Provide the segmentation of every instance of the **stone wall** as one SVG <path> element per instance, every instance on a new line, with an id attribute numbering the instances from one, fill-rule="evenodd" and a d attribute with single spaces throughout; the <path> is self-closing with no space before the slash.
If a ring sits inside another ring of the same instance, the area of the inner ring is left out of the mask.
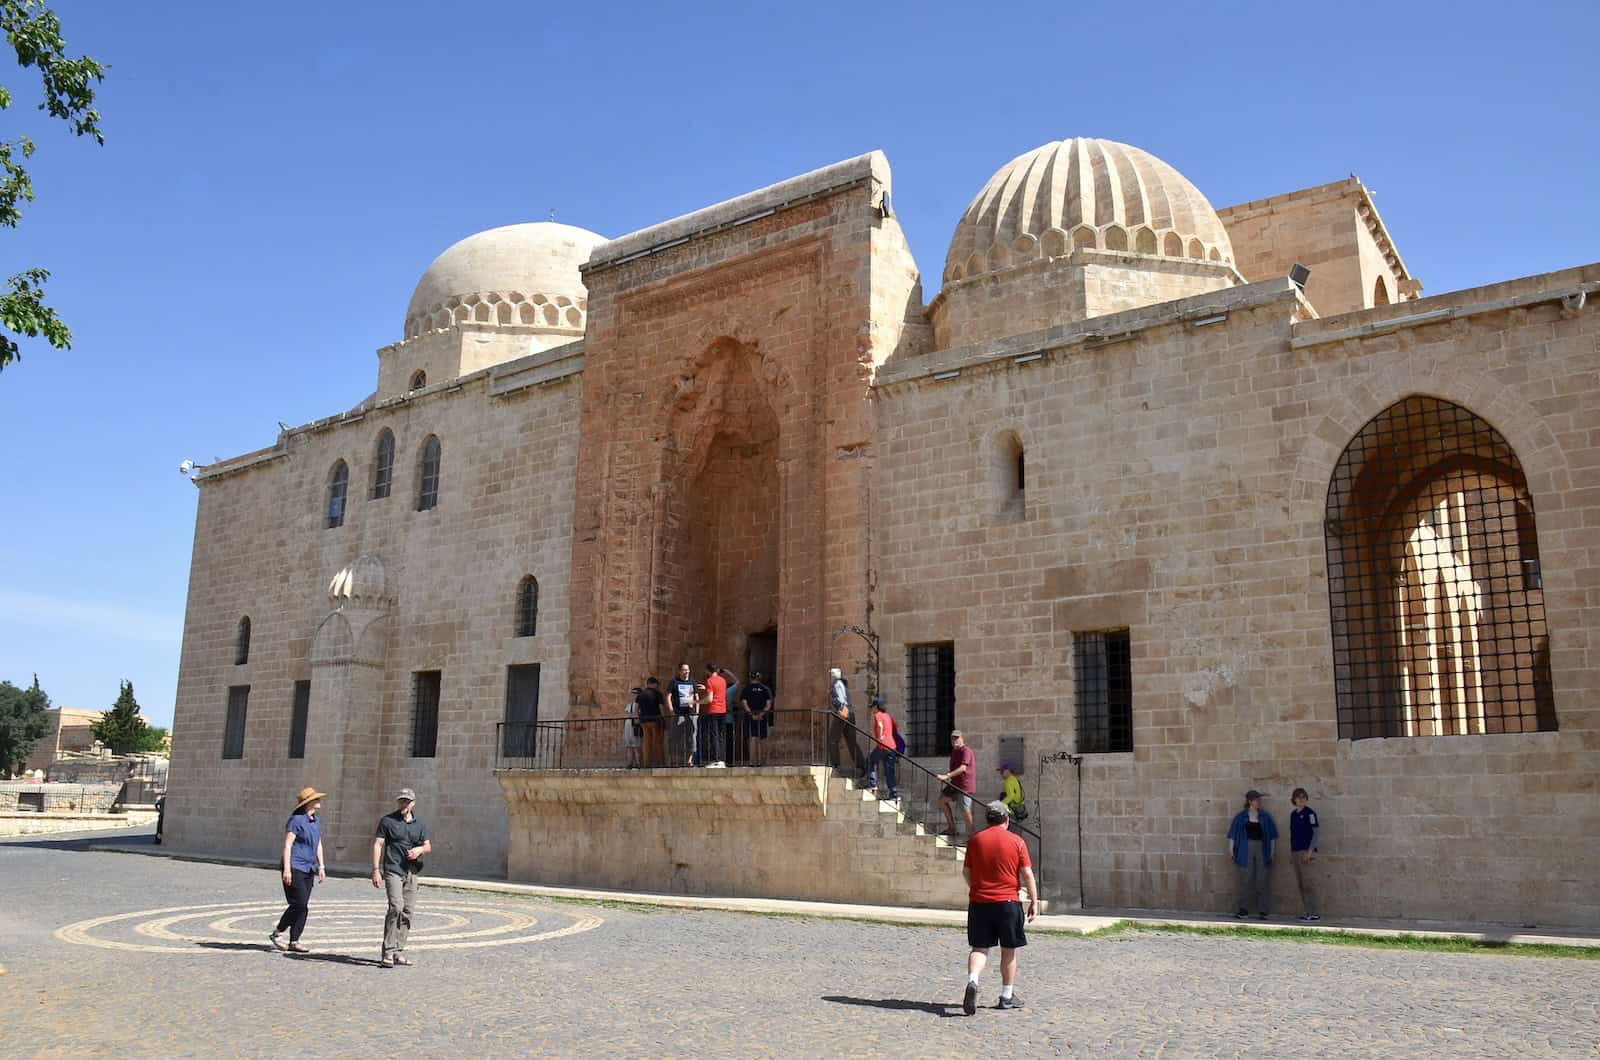
<path id="1" fill-rule="evenodd" d="M 965 907 L 967 895 L 956 850 L 904 822 L 889 804 L 877 802 L 818 767 L 777 767 L 750 771 L 646 770 L 625 772 L 588 770 L 499 772 L 509 811 L 509 879 L 520 882 L 685 894 L 802 899 L 949 908 Z"/>
<path id="2" fill-rule="evenodd" d="M 0 782 L 0 812 L 14 812 L 30 810 L 50 814 L 108 813 L 114 805 L 122 787 L 121 783 L 24 783 Z"/>
<path id="3" fill-rule="evenodd" d="M 275 850 L 297 789 L 309 784 L 327 791 L 324 838 L 331 864 L 365 864 L 373 826 L 401 785 L 417 790 L 422 814 L 435 829 L 440 871 L 493 873 L 504 870 L 504 809 L 493 775 L 495 724 L 503 719 L 507 665 L 539 664 L 542 718 L 561 717 L 566 707 L 567 601 L 582 358 L 554 350 L 287 435 L 275 449 L 240 458 L 202 479 L 177 703 L 166 824 L 169 841 L 177 849 L 236 853 Z M 414 671 L 442 671 L 436 757 L 411 757 Z M 417 512 L 418 455 L 429 434 L 442 440 L 442 477 L 437 508 Z M 377 557 L 376 589 L 371 599 L 329 600 L 332 578 L 362 556 Z M 250 686 L 243 758 L 221 758 L 229 687 Z M 388 499 L 369 499 L 376 441 L 386 427 L 396 436 L 394 486 Z M 341 457 L 350 465 L 349 501 L 343 527 L 325 528 L 328 470 Z M 529 573 L 538 579 L 541 602 L 536 636 L 514 637 L 516 586 Z M 312 682 L 305 759 L 288 758 L 294 683 Z M 249 662 L 233 663 L 238 621 L 245 614 L 253 620 Z"/>
<path id="4" fill-rule="evenodd" d="M 1077 891 L 1076 815 L 1083 814 L 1085 891 L 1089 905 L 1231 910 L 1235 884 L 1224 833 L 1246 787 L 1259 787 L 1286 829 L 1289 790 L 1304 785 L 1321 813 L 1329 914 L 1600 925 L 1600 903 L 1589 883 L 1600 870 L 1600 685 L 1589 662 L 1600 648 L 1600 438 L 1600 311 L 1563 306 L 1558 294 L 1600 280 L 1593 267 L 1298 325 L 1295 292 L 1283 280 L 1095 321 L 1101 332 L 1126 331 L 1112 342 L 1073 328 L 889 364 L 879 376 L 879 618 L 887 693 L 904 719 L 907 644 L 955 642 L 958 722 L 978 752 L 982 792 L 992 785 L 1000 735 L 1025 735 L 1030 771 L 1041 752 L 1075 748 L 1073 633 L 1128 627 L 1132 645 L 1134 751 L 1085 757 L 1081 802 L 1068 764 L 1027 780 L 1052 852 L 1046 875 Z M 1443 397 L 1480 415 L 1505 435 L 1526 469 L 1537 518 L 1559 732 L 1350 741 L 1337 733 L 1323 519 L 1330 474 L 1344 447 L 1372 416 L 1412 393 Z M 989 499 L 986 442 L 995 431 L 1014 431 L 1027 449 L 1025 515 L 1011 519 Z M 1286 864 L 1275 876 L 1280 908 L 1297 908 Z"/>

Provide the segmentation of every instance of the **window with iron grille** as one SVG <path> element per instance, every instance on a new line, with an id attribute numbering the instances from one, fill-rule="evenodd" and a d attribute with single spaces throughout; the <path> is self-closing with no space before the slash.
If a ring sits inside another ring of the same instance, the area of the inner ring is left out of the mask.
<path id="1" fill-rule="evenodd" d="M 507 757 L 529 757 L 535 753 L 540 679 L 540 667 L 536 664 L 511 666 L 507 668 L 506 696 L 502 754 Z"/>
<path id="2" fill-rule="evenodd" d="M 250 686 L 231 686 L 228 691 L 222 754 L 222 759 L 241 759 L 243 755 L 247 709 Z"/>
<path id="3" fill-rule="evenodd" d="M 517 637 L 531 637 L 536 635 L 538 604 L 538 584 L 536 579 L 530 575 L 524 578 L 519 585 L 517 596 L 515 629 Z"/>
<path id="4" fill-rule="evenodd" d="M 348 465 L 340 459 L 334 466 L 329 478 L 327 494 L 326 519 L 326 528 L 335 528 L 343 526 L 348 489 Z"/>
<path id="5" fill-rule="evenodd" d="M 293 759 L 303 759 L 305 755 L 305 744 L 311 686 L 310 681 L 298 681 L 294 683 L 291 717 L 288 758 Z"/>
<path id="6" fill-rule="evenodd" d="M 437 436 L 429 436 L 423 447 L 419 464 L 417 511 L 431 510 L 437 506 L 440 481 L 442 450 Z"/>
<path id="7" fill-rule="evenodd" d="M 247 615 L 240 619 L 237 629 L 236 642 L 235 665 L 243 665 L 248 663 L 251 643 L 251 620 Z"/>
<path id="8" fill-rule="evenodd" d="M 952 641 L 908 646 L 907 753 L 912 756 L 948 755 L 950 751 L 950 732 L 955 726 L 955 678 L 954 645 Z"/>
<path id="9" fill-rule="evenodd" d="M 1508 733 L 1557 730 L 1533 500 L 1519 459 L 1499 431 L 1465 408 L 1437 398 L 1412 395 L 1389 407 L 1364 426 L 1345 448 L 1331 476 L 1324 519 L 1338 736 L 1343 739 Z"/>
<path id="10" fill-rule="evenodd" d="M 1131 653 L 1129 630 L 1119 630 L 1073 633 L 1075 695 L 1077 723 L 1077 752 L 1082 753 L 1126 752 L 1133 750 L 1132 715 Z"/>
<path id="11" fill-rule="evenodd" d="M 420 758 L 433 758 L 436 753 L 441 681 L 441 670 L 417 671 L 413 676 L 413 720 L 410 756 Z"/>
<path id="12" fill-rule="evenodd" d="M 376 447 L 372 485 L 370 495 L 371 499 L 384 499 L 391 495 L 395 446 L 394 436 L 390 430 L 384 429 L 380 434 Z"/>

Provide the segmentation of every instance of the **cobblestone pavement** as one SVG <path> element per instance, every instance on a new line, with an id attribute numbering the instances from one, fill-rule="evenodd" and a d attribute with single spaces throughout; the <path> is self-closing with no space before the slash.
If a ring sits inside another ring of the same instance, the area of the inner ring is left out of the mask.
<path id="1" fill-rule="evenodd" d="M 600 1052 L 637 1056 L 1028 1055 L 1595 1055 L 1600 1049 L 1600 963 L 1567 959 L 1417 953 L 1211 937 L 1141 934 L 1088 939 L 1036 934 L 1023 955 L 1019 989 L 1027 1008 L 960 1016 L 965 949 L 960 931 L 818 920 L 597 906 L 422 888 L 409 968 L 376 968 L 384 901 L 366 880 L 335 879 L 316 889 L 305 941 L 319 952 L 303 959 L 277 955 L 265 943 L 282 892 L 271 872 L 95 851 L 93 842 L 0 842 L 0 1040 L 7 1055 L 571 1055 Z M 998 969 L 984 976 L 981 1004 L 994 1005 Z"/>

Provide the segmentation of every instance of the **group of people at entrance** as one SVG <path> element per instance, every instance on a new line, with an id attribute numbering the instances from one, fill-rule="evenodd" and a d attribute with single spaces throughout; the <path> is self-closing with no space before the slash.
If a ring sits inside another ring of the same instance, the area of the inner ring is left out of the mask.
<path id="1" fill-rule="evenodd" d="M 1247 919 L 1253 907 L 1260 920 L 1270 916 L 1270 873 L 1280 832 L 1271 814 L 1262 809 L 1263 792 L 1252 789 L 1244 794 L 1244 808 L 1232 818 L 1228 835 L 1230 853 L 1239 873 L 1240 885 L 1236 918 Z M 1308 794 L 1304 788 L 1295 788 L 1291 797 L 1294 809 L 1290 816 L 1290 855 L 1302 904 L 1301 921 L 1320 921 L 1319 905 L 1315 873 L 1318 844 L 1319 818 L 1308 802 Z"/>
<path id="2" fill-rule="evenodd" d="M 775 704 L 773 692 L 758 670 L 742 685 L 731 671 L 708 661 L 701 681 L 695 681 L 688 663 L 682 663 L 663 694 L 659 679 L 651 675 L 642 687 L 634 688 L 627 707 L 623 742 L 629 768 L 654 768 L 667 765 L 719 767 L 764 764 L 764 742 L 769 736 Z"/>
<path id="3" fill-rule="evenodd" d="M 423 868 L 423 859 L 432 849 L 425 824 L 416 816 L 416 795 L 408 788 L 396 792 L 394 811 L 379 819 L 372 847 L 372 885 L 386 892 L 387 908 L 379 965 L 386 968 L 412 964 L 404 952 L 414 911 L 417 880 Z M 310 897 L 314 886 L 327 878 L 321 835 L 320 809 L 326 794 L 308 786 L 299 792 L 297 803 L 286 824 L 282 848 L 282 881 L 287 906 L 268 939 L 274 949 L 293 955 L 313 952 L 300 941 L 308 919 Z"/>

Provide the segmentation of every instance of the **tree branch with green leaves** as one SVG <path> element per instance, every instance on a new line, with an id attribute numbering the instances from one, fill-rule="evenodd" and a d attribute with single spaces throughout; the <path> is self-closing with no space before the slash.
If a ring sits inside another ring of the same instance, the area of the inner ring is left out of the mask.
<path id="1" fill-rule="evenodd" d="M 99 112 L 94 108 L 95 86 L 103 82 L 106 66 L 85 55 L 68 57 L 59 19 L 42 0 L 0 0 L 0 24 L 21 68 L 39 71 L 43 95 L 37 109 L 67 123 L 77 137 L 88 136 L 103 145 Z M 16 336 L 43 337 L 55 349 L 70 349 L 72 334 L 54 310 L 44 303 L 44 286 L 50 275 L 45 268 L 31 267 L 9 278 L 0 295 L 0 369 L 21 357 Z M 34 187 L 23 163 L 34 155 L 36 146 L 29 136 L 0 141 L 0 226 L 15 228 L 20 224 L 23 203 L 34 201 Z M 14 101 L 11 91 L 0 85 L 0 111 L 9 109 Z"/>

